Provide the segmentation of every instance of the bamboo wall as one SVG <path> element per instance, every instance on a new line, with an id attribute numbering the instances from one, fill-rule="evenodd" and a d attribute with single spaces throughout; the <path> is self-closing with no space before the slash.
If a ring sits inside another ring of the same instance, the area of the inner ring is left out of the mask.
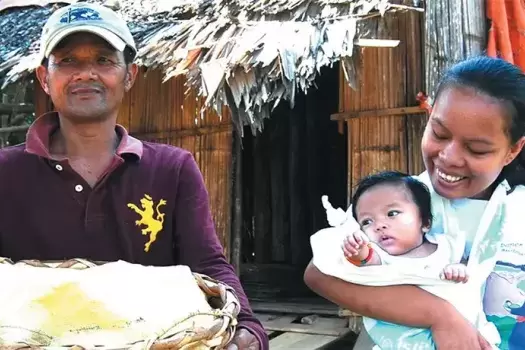
<path id="1" fill-rule="evenodd" d="M 456 2 L 447 0 L 435 0 L 425 2 L 425 85 L 430 97 L 434 97 L 435 89 L 443 73 L 453 65 L 467 58 L 480 55 L 485 51 L 490 55 L 490 43 L 487 43 L 487 32 L 488 28 L 486 6 L 488 1 L 470 0 Z M 509 1 L 495 1 L 498 6 L 511 6 Z M 509 19 L 514 18 L 510 14 Z"/>
<path id="2" fill-rule="evenodd" d="M 208 109 L 202 113 L 203 99 L 197 97 L 196 93 L 185 86 L 185 81 L 183 77 L 174 78 L 162 84 L 162 73 L 157 70 L 148 70 L 145 76 L 143 69 L 130 92 L 125 96 L 119 113 L 118 122 L 128 129 L 131 135 L 142 140 L 168 144 L 183 148 L 193 153 L 203 175 L 210 199 L 211 210 L 216 227 L 217 233 L 225 250 L 225 254 L 229 259 L 230 233 L 230 179 L 231 157 L 231 123 L 228 110 L 224 109 L 222 120 L 215 112 Z M 35 96 L 35 106 L 38 113 L 50 110 L 49 98 L 37 85 Z"/>
<path id="3" fill-rule="evenodd" d="M 398 170 L 414 174 L 422 172 L 423 168 L 420 150 L 420 142 L 426 121 L 426 114 L 422 113 L 408 115 L 396 114 L 390 109 L 418 105 L 416 94 L 423 89 L 422 25 L 423 15 L 414 12 L 367 21 L 370 32 L 377 33 L 377 38 L 388 38 L 401 40 L 399 46 L 392 48 L 363 48 L 360 63 L 359 90 L 353 90 L 346 82 L 341 71 L 340 79 L 339 113 L 354 112 L 352 116 L 347 116 L 345 121 L 348 132 L 348 168 L 347 193 L 349 197 L 360 178 L 374 172 L 385 170 Z M 362 111 L 376 111 L 360 117 Z"/>

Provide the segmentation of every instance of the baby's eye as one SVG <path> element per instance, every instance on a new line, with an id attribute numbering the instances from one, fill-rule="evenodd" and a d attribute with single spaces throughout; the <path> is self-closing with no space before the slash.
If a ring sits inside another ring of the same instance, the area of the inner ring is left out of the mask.
<path id="1" fill-rule="evenodd" d="M 401 212 L 397 210 L 392 210 L 388 212 L 388 216 L 391 217 L 396 216 Z"/>
<path id="2" fill-rule="evenodd" d="M 365 226 L 370 224 L 371 222 L 371 220 L 369 219 L 365 219 L 361 221 L 361 226 Z"/>

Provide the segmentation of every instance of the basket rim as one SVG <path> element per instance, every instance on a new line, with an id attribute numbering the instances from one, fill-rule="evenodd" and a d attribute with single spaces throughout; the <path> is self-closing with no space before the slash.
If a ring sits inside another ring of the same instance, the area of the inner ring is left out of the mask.
<path id="1" fill-rule="evenodd" d="M 142 340 L 146 348 L 153 350 L 178 349 L 193 343 L 198 344 L 220 340 L 219 349 L 223 348 L 232 340 L 237 327 L 237 318 L 241 308 L 240 302 L 234 289 L 226 284 L 207 275 L 195 272 L 189 268 L 197 284 L 207 299 L 213 311 L 206 314 L 215 318 L 210 329 L 197 329 L 191 330 L 185 329 L 165 338 L 161 338 L 166 334 L 157 335 L 156 339 L 146 339 Z M 69 268 L 81 271 L 121 261 L 133 264 L 124 260 L 110 261 L 100 261 L 78 258 L 59 260 L 49 260 L 27 259 L 16 261 L 0 256 L 0 265 L 8 265 L 15 266 L 24 265 L 36 268 Z M 57 350 L 73 349 L 77 350 L 88 349 L 78 345 L 64 346 L 32 345 L 21 343 L 0 345 L 0 350 L 39 349 L 50 349 Z M 125 344 L 124 347 L 109 347 L 97 345 L 93 350 L 121 350 L 129 348 L 135 344 Z M 193 317 L 202 315 L 202 313 L 194 313 L 183 319 L 176 322 L 172 329 Z M 211 298 L 219 299 L 223 307 L 215 307 L 210 302 Z M 217 348 L 213 345 L 210 349 Z M 185 265 L 172 265 L 176 266 L 187 266 Z"/>

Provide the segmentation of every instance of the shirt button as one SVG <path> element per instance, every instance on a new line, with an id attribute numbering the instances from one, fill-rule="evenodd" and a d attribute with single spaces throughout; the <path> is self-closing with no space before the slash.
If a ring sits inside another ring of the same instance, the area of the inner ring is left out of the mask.
<path id="1" fill-rule="evenodd" d="M 75 187 L 75 191 L 77 192 L 81 192 L 83 190 L 83 186 L 81 185 L 76 185 Z"/>
<path id="2" fill-rule="evenodd" d="M 59 164 L 58 163 L 55 167 L 58 171 L 62 171 L 63 169 L 63 167 Z"/>

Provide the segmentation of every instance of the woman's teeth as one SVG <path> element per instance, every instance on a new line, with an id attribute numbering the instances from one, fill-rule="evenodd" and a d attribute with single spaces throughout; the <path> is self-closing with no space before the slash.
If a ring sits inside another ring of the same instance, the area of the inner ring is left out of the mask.
<path id="1" fill-rule="evenodd" d="M 439 170 L 437 170 L 437 173 L 440 178 L 450 183 L 458 182 L 459 181 L 463 179 L 465 177 L 455 176 L 449 175 L 444 173 Z"/>

